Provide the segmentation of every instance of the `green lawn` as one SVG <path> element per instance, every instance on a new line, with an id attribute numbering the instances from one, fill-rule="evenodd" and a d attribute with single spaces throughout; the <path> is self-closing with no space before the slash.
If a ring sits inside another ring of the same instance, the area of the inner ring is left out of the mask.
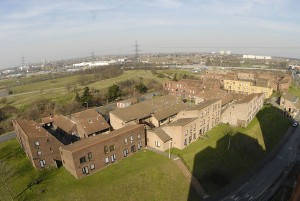
<path id="1" fill-rule="evenodd" d="M 289 91 L 288 92 L 295 96 L 296 96 L 300 97 L 300 88 L 297 87 L 296 84 L 293 83 L 289 88 Z"/>
<path id="2" fill-rule="evenodd" d="M 208 193 L 212 193 L 218 191 L 239 178 L 256 165 L 265 155 L 269 151 L 274 147 L 289 128 L 290 121 L 284 117 L 279 109 L 271 106 L 265 106 L 257 115 L 246 128 L 234 128 L 236 134 L 230 137 L 227 133 L 231 126 L 220 124 L 207 133 L 208 138 L 205 140 L 199 140 L 191 144 L 183 150 L 173 149 L 171 153 L 181 155 L 181 156 Z"/>
<path id="3" fill-rule="evenodd" d="M 37 178 L 43 178 L 42 182 L 29 188 L 15 200 L 31 200 L 72 201 L 89 200 L 93 201 L 103 200 L 107 201 L 112 200 L 147 200 L 151 201 L 156 200 L 197 200 L 195 192 L 190 189 L 190 185 L 188 181 L 174 163 L 169 159 L 146 150 L 139 152 L 134 155 L 80 180 L 76 179 L 67 172 L 64 168 L 41 171 L 36 171 L 31 164 L 19 146 L 16 140 L 11 141 L 0 144 L 0 160 L 5 160 L 6 165 L 4 169 L 12 167 L 14 175 L 6 182 L 12 191 L 13 196 L 16 196 L 24 190 L 33 181 Z M 9 197 L 1 184 L 0 189 L 0 195 L 1 201 L 9 200 Z M 0 172 L 1 179 L 5 177 L 3 169 Z"/>

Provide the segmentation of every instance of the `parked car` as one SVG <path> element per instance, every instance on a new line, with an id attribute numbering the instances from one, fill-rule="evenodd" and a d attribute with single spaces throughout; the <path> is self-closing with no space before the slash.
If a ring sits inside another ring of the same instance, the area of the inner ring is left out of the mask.
<path id="1" fill-rule="evenodd" d="M 295 127 L 299 126 L 298 125 L 298 122 L 293 122 L 292 126 Z"/>

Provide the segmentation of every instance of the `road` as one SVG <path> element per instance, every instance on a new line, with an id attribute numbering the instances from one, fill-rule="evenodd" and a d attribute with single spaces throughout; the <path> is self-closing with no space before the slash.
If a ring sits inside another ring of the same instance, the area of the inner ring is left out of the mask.
<path id="1" fill-rule="evenodd" d="M 270 196 L 271 192 L 276 191 L 275 187 L 278 187 L 277 183 L 287 174 L 286 171 L 291 167 L 292 163 L 296 161 L 300 161 L 300 154 L 298 146 L 300 143 L 300 127 L 297 127 L 286 143 L 286 144 L 282 146 L 279 152 L 275 158 L 267 163 L 259 172 L 248 181 L 243 184 L 239 189 L 235 190 L 227 196 L 220 200 L 225 201 L 261 201 L 268 200 Z"/>
<path id="2" fill-rule="evenodd" d="M 15 132 L 12 132 L 7 134 L 1 135 L 0 136 L 0 143 L 3 142 L 7 141 L 16 137 L 16 136 Z"/>

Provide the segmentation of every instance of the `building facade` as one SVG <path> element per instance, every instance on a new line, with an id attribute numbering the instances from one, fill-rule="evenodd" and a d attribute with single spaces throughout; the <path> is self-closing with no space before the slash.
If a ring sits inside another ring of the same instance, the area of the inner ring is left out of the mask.
<path id="1" fill-rule="evenodd" d="M 144 125 L 130 125 L 113 131 L 108 134 L 94 136 L 90 138 L 84 139 L 67 146 L 61 148 L 60 151 L 61 156 L 64 167 L 75 177 L 78 179 L 82 178 L 99 170 L 109 165 L 125 158 L 144 148 L 146 146 L 145 135 L 146 137 Z"/>
<path id="2" fill-rule="evenodd" d="M 223 123 L 227 123 L 233 126 L 237 126 L 246 127 L 255 116 L 258 112 L 263 106 L 264 96 L 264 94 L 260 93 L 258 94 L 251 94 L 236 102 L 227 107 L 223 112 L 221 116 L 221 122 Z"/>
<path id="3" fill-rule="evenodd" d="M 179 149 L 183 149 L 191 143 L 202 137 L 209 130 L 216 126 L 220 122 L 221 108 L 221 100 L 213 99 L 215 100 L 208 100 L 194 106 L 185 109 L 179 112 L 176 116 L 172 122 L 165 125 L 158 129 L 152 130 L 147 131 L 147 144 L 151 147 L 163 151 L 170 148 L 170 147 L 174 147 Z"/>
<path id="4" fill-rule="evenodd" d="M 64 145 L 60 142 L 37 123 L 33 121 L 31 121 L 20 119 L 15 119 L 12 121 L 16 134 L 16 138 L 29 159 L 33 165 L 37 169 L 42 169 L 46 167 L 53 166 L 57 167 L 61 166 L 61 159 L 59 151 L 59 147 L 64 147 Z"/>
<path id="5" fill-rule="evenodd" d="M 292 95 L 287 92 L 283 94 L 280 99 L 280 107 L 292 117 L 294 117 L 299 113 L 300 109 L 300 102 L 299 97 L 295 96 Z"/>
<path id="6" fill-rule="evenodd" d="M 273 89 L 269 87 L 257 86 L 256 87 L 255 82 L 251 81 L 235 80 L 224 80 L 224 89 L 228 91 L 229 92 L 240 93 L 245 94 L 262 93 L 263 93 L 265 98 L 269 98 L 272 94 L 273 93 Z"/>
<path id="7" fill-rule="evenodd" d="M 136 104 L 130 106 L 125 108 L 121 108 L 114 110 L 109 113 L 111 126 L 115 129 L 118 129 L 128 125 L 144 124 L 149 128 L 159 127 L 164 124 L 168 123 L 174 119 L 177 113 L 186 107 L 186 106 L 180 99 L 175 96 L 169 95 L 165 95 L 167 96 L 158 97 L 152 100 L 149 100 Z"/>
<path id="8" fill-rule="evenodd" d="M 193 99 L 196 94 L 197 94 L 204 89 L 203 86 L 203 81 L 198 80 L 194 80 L 182 79 L 184 80 L 174 81 L 170 80 L 163 83 L 163 89 L 170 94 L 179 97 L 183 99 Z"/>

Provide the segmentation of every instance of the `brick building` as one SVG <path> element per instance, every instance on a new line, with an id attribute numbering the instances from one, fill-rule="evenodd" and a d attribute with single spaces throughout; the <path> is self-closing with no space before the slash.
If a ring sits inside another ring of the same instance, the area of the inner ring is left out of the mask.
<path id="1" fill-rule="evenodd" d="M 144 125 L 130 125 L 113 131 L 108 134 L 104 134 L 95 136 L 81 140 L 72 144 L 61 148 L 60 151 L 64 167 L 75 177 L 78 179 L 95 172 L 117 161 L 127 157 L 140 150 L 144 148 L 146 144 L 145 137 L 145 129 Z"/>
<path id="2" fill-rule="evenodd" d="M 224 89 L 228 91 L 229 92 L 240 93 L 245 94 L 260 93 L 264 93 L 265 98 L 269 98 L 272 94 L 273 93 L 273 89 L 270 87 L 260 85 L 260 86 L 254 84 L 256 83 L 255 81 L 245 80 L 224 80 Z"/>
<path id="3" fill-rule="evenodd" d="M 197 94 L 204 89 L 204 85 L 203 81 L 199 80 L 195 80 L 183 79 L 182 80 L 176 81 L 168 80 L 170 81 L 165 81 L 163 84 L 163 89 L 170 94 L 184 99 L 186 98 L 191 99 L 193 99 L 196 94 Z"/>
<path id="4" fill-rule="evenodd" d="M 294 117 L 299 113 L 300 109 L 300 102 L 299 97 L 293 95 L 287 92 L 283 94 L 280 99 L 280 107 L 285 111 L 291 116 Z"/>
<path id="5" fill-rule="evenodd" d="M 258 112 L 263 106 L 264 94 L 260 93 L 254 93 L 244 97 L 244 98 L 232 104 L 226 108 L 223 112 L 221 116 L 221 122 L 224 123 L 228 123 L 233 126 L 239 126 L 246 127 L 255 116 Z"/>
<path id="6" fill-rule="evenodd" d="M 58 131 L 61 132 L 66 133 L 64 134 L 74 135 L 82 139 L 88 137 L 99 134 L 106 133 L 110 131 L 110 126 L 105 120 L 102 115 L 93 109 L 89 109 L 80 112 L 74 113 L 70 115 L 66 116 L 60 115 L 56 115 L 44 118 L 42 118 L 42 123 L 47 127 L 52 127 Z"/>
<path id="7" fill-rule="evenodd" d="M 111 126 L 115 129 L 119 129 L 127 125 L 141 124 L 140 123 L 146 124 L 150 128 L 158 127 L 171 121 L 174 119 L 177 113 L 186 107 L 186 106 L 180 99 L 175 96 L 169 95 L 165 95 L 167 96 L 158 97 L 151 100 L 146 101 L 136 104 L 130 106 L 125 108 L 121 108 L 114 110 L 109 113 Z"/>
<path id="8" fill-rule="evenodd" d="M 61 159 L 59 151 L 59 147 L 64 147 L 64 145 L 60 142 L 37 123 L 33 121 L 31 121 L 20 119 L 14 119 L 12 122 L 16 133 L 16 137 L 22 148 L 33 165 L 37 169 L 41 169 L 46 167 L 53 166 L 59 167 L 61 164 Z"/>
<path id="9" fill-rule="evenodd" d="M 176 117 L 172 122 L 161 127 L 147 132 L 147 145 L 154 148 L 159 150 L 164 151 L 170 148 L 170 147 L 174 147 L 179 149 L 183 149 L 191 143 L 202 137 L 207 131 L 211 129 L 218 124 L 220 120 L 221 110 L 221 100 L 209 100 L 188 108 L 179 112 Z"/>

